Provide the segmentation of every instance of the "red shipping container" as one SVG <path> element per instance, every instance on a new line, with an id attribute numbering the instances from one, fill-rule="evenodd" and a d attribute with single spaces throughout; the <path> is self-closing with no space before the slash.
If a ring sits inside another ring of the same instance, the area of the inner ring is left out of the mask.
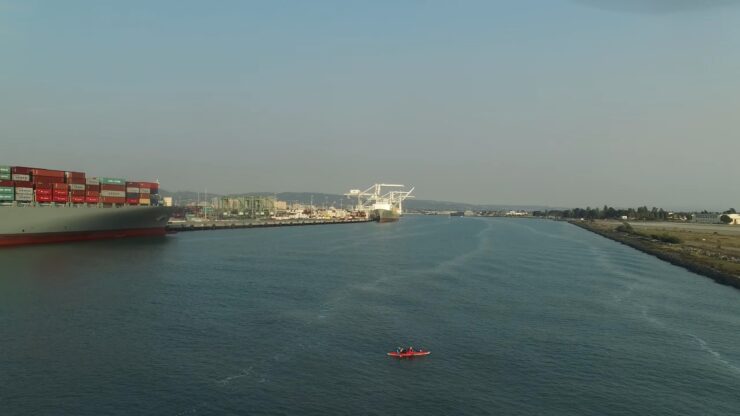
<path id="1" fill-rule="evenodd" d="M 65 172 L 63 171 L 52 170 L 42 169 L 31 169 L 31 174 L 35 176 L 45 176 L 50 177 L 65 178 Z"/>
<path id="2" fill-rule="evenodd" d="M 131 205 L 138 205 L 139 199 L 140 198 L 127 198 L 126 202 Z"/>
<path id="3" fill-rule="evenodd" d="M 33 188 L 33 184 L 32 182 L 20 181 L 15 181 L 15 187 L 26 188 Z"/>
<path id="4" fill-rule="evenodd" d="M 120 191 L 125 192 L 127 186 L 123 185 L 116 185 L 102 184 L 104 185 L 100 185 L 100 190 L 103 191 Z"/>
<path id="5" fill-rule="evenodd" d="M 64 178 L 62 177 L 37 176 L 36 176 L 35 175 L 32 179 L 34 183 L 64 183 Z"/>
<path id="6" fill-rule="evenodd" d="M 79 196 L 83 197 L 86 196 L 86 191 L 74 190 L 73 191 L 72 189 L 71 194 L 74 198 L 76 196 L 80 197 Z"/>
<path id="7" fill-rule="evenodd" d="M 85 203 L 85 197 L 83 196 L 72 196 L 71 198 L 71 202 L 74 203 Z"/>
<path id="8" fill-rule="evenodd" d="M 35 184 L 35 188 L 38 189 L 49 189 L 49 190 L 53 189 L 53 185 L 51 184 Z"/>
<path id="9" fill-rule="evenodd" d="M 68 202 L 68 199 L 65 197 L 60 197 L 54 196 L 52 200 L 53 202 L 58 203 L 64 203 Z"/>
<path id="10" fill-rule="evenodd" d="M 11 168 L 11 172 L 14 174 L 19 174 L 30 175 L 32 171 L 32 168 L 28 167 L 21 167 L 17 166 Z"/>
<path id="11" fill-rule="evenodd" d="M 68 177 L 66 183 L 69 184 L 79 184 L 84 185 L 86 184 L 86 180 L 83 176 L 83 178 L 80 178 Z"/>
<path id="12" fill-rule="evenodd" d="M 136 183 L 140 188 L 153 189 L 158 189 L 159 185 L 158 183 L 152 182 L 140 182 Z"/>
<path id="13" fill-rule="evenodd" d="M 36 195 L 35 200 L 38 202 L 52 202 L 52 198 L 49 194 L 49 196 L 41 195 Z"/>
<path id="14" fill-rule="evenodd" d="M 52 190 L 46 189 L 36 189 L 35 194 L 41 196 L 47 196 L 51 197 L 52 193 Z"/>
<path id="15" fill-rule="evenodd" d="M 94 191 L 99 192 L 100 190 L 100 185 L 86 185 L 86 190 L 89 191 Z"/>
<path id="16" fill-rule="evenodd" d="M 31 175 L 19 174 L 12 174 L 11 176 L 11 180 L 18 181 L 30 181 L 31 179 Z"/>
<path id="17" fill-rule="evenodd" d="M 84 180 L 86 176 L 87 175 L 83 172 L 65 172 L 65 175 L 68 179 L 72 178 L 76 179 L 80 179 L 80 178 Z"/>
<path id="18" fill-rule="evenodd" d="M 99 194 L 101 194 L 97 191 L 93 191 L 87 190 L 89 191 L 85 191 L 86 195 L 86 196 L 93 197 L 99 197 Z"/>
<path id="19" fill-rule="evenodd" d="M 53 189 L 58 190 L 64 190 L 64 191 L 68 190 L 68 185 L 63 183 L 56 183 L 53 185 Z"/>
<path id="20" fill-rule="evenodd" d="M 88 196 L 85 198 L 85 202 L 88 203 L 92 203 L 96 204 L 99 202 L 99 198 L 98 197 Z"/>
<path id="21" fill-rule="evenodd" d="M 2 180 L 4 181 L 0 181 L 0 186 L 5 187 L 12 187 L 14 186 L 14 182 L 9 180 Z"/>

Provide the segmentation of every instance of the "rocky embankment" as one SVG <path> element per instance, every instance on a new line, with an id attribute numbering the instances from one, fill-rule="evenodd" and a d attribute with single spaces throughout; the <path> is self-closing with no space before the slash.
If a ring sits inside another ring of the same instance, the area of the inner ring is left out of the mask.
<path id="1" fill-rule="evenodd" d="M 671 244 L 662 242 L 643 236 L 617 231 L 610 227 L 599 226 L 585 221 L 568 221 L 574 225 L 626 245 L 693 272 L 710 278 L 718 283 L 731 286 L 740 289 L 740 276 L 728 271 L 717 269 L 700 258 L 691 255 L 694 249 L 687 247 L 680 247 L 681 244 Z"/>

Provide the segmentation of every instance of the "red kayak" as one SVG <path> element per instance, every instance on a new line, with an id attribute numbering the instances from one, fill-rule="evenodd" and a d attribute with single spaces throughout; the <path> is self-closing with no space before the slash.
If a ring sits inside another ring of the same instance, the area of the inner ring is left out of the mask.
<path id="1" fill-rule="evenodd" d="M 390 356 L 398 358 L 411 358 L 419 356 L 425 356 L 430 354 L 430 352 L 429 351 L 419 350 L 412 350 L 414 351 L 396 352 L 388 352 L 387 355 Z"/>

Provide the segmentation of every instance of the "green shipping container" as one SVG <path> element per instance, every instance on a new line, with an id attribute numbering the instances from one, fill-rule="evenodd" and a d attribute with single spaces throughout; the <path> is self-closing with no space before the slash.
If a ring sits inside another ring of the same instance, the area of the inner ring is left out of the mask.
<path id="1" fill-rule="evenodd" d="M 0 187 L 0 195 L 4 195 L 8 194 L 12 196 L 14 193 L 14 188 L 12 187 Z"/>
<path id="2" fill-rule="evenodd" d="M 13 194 L 8 194 L 0 193 L 0 201 L 12 201 L 14 198 Z"/>
<path id="3" fill-rule="evenodd" d="M 0 180 L 11 180 L 11 175 L 9 172 L 8 174 L 4 173 L 0 173 Z"/>
<path id="4" fill-rule="evenodd" d="M 10 174 L 11 172 L 11 167 L 9 166 L 0 166 L 0 173 L 2 174 L 6 174 L 4 173 Z"/>
<path id="5" fill-rule="evenodd" d="M 126 183 L 126 179 L 116 178 L 104 178 L 106 177 L 100 178 L 100 184 L 120 185 L 125 185 Z"/>

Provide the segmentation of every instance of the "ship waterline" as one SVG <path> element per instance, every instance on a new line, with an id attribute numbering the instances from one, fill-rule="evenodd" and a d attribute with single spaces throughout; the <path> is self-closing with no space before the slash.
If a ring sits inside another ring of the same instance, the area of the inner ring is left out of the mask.
<path id="1" fill-rule="evenodd" d="M 137 206 L 105 207 L 83 205 L 75 206 L 63 205 L 65 206 L 6 206 L 0 207 L 0 246 L 9 246 L 118 238 L 131 237 L 164 235 L 171 210 L 167 207 Z"/>
<path id="2" fill-rule="evenodd" d="M 399 211 L 394 209 L 377 209 L 373 211 L 373 218 L 380 223 L 395 222 L 399 221 L 401 215 Z"/>

